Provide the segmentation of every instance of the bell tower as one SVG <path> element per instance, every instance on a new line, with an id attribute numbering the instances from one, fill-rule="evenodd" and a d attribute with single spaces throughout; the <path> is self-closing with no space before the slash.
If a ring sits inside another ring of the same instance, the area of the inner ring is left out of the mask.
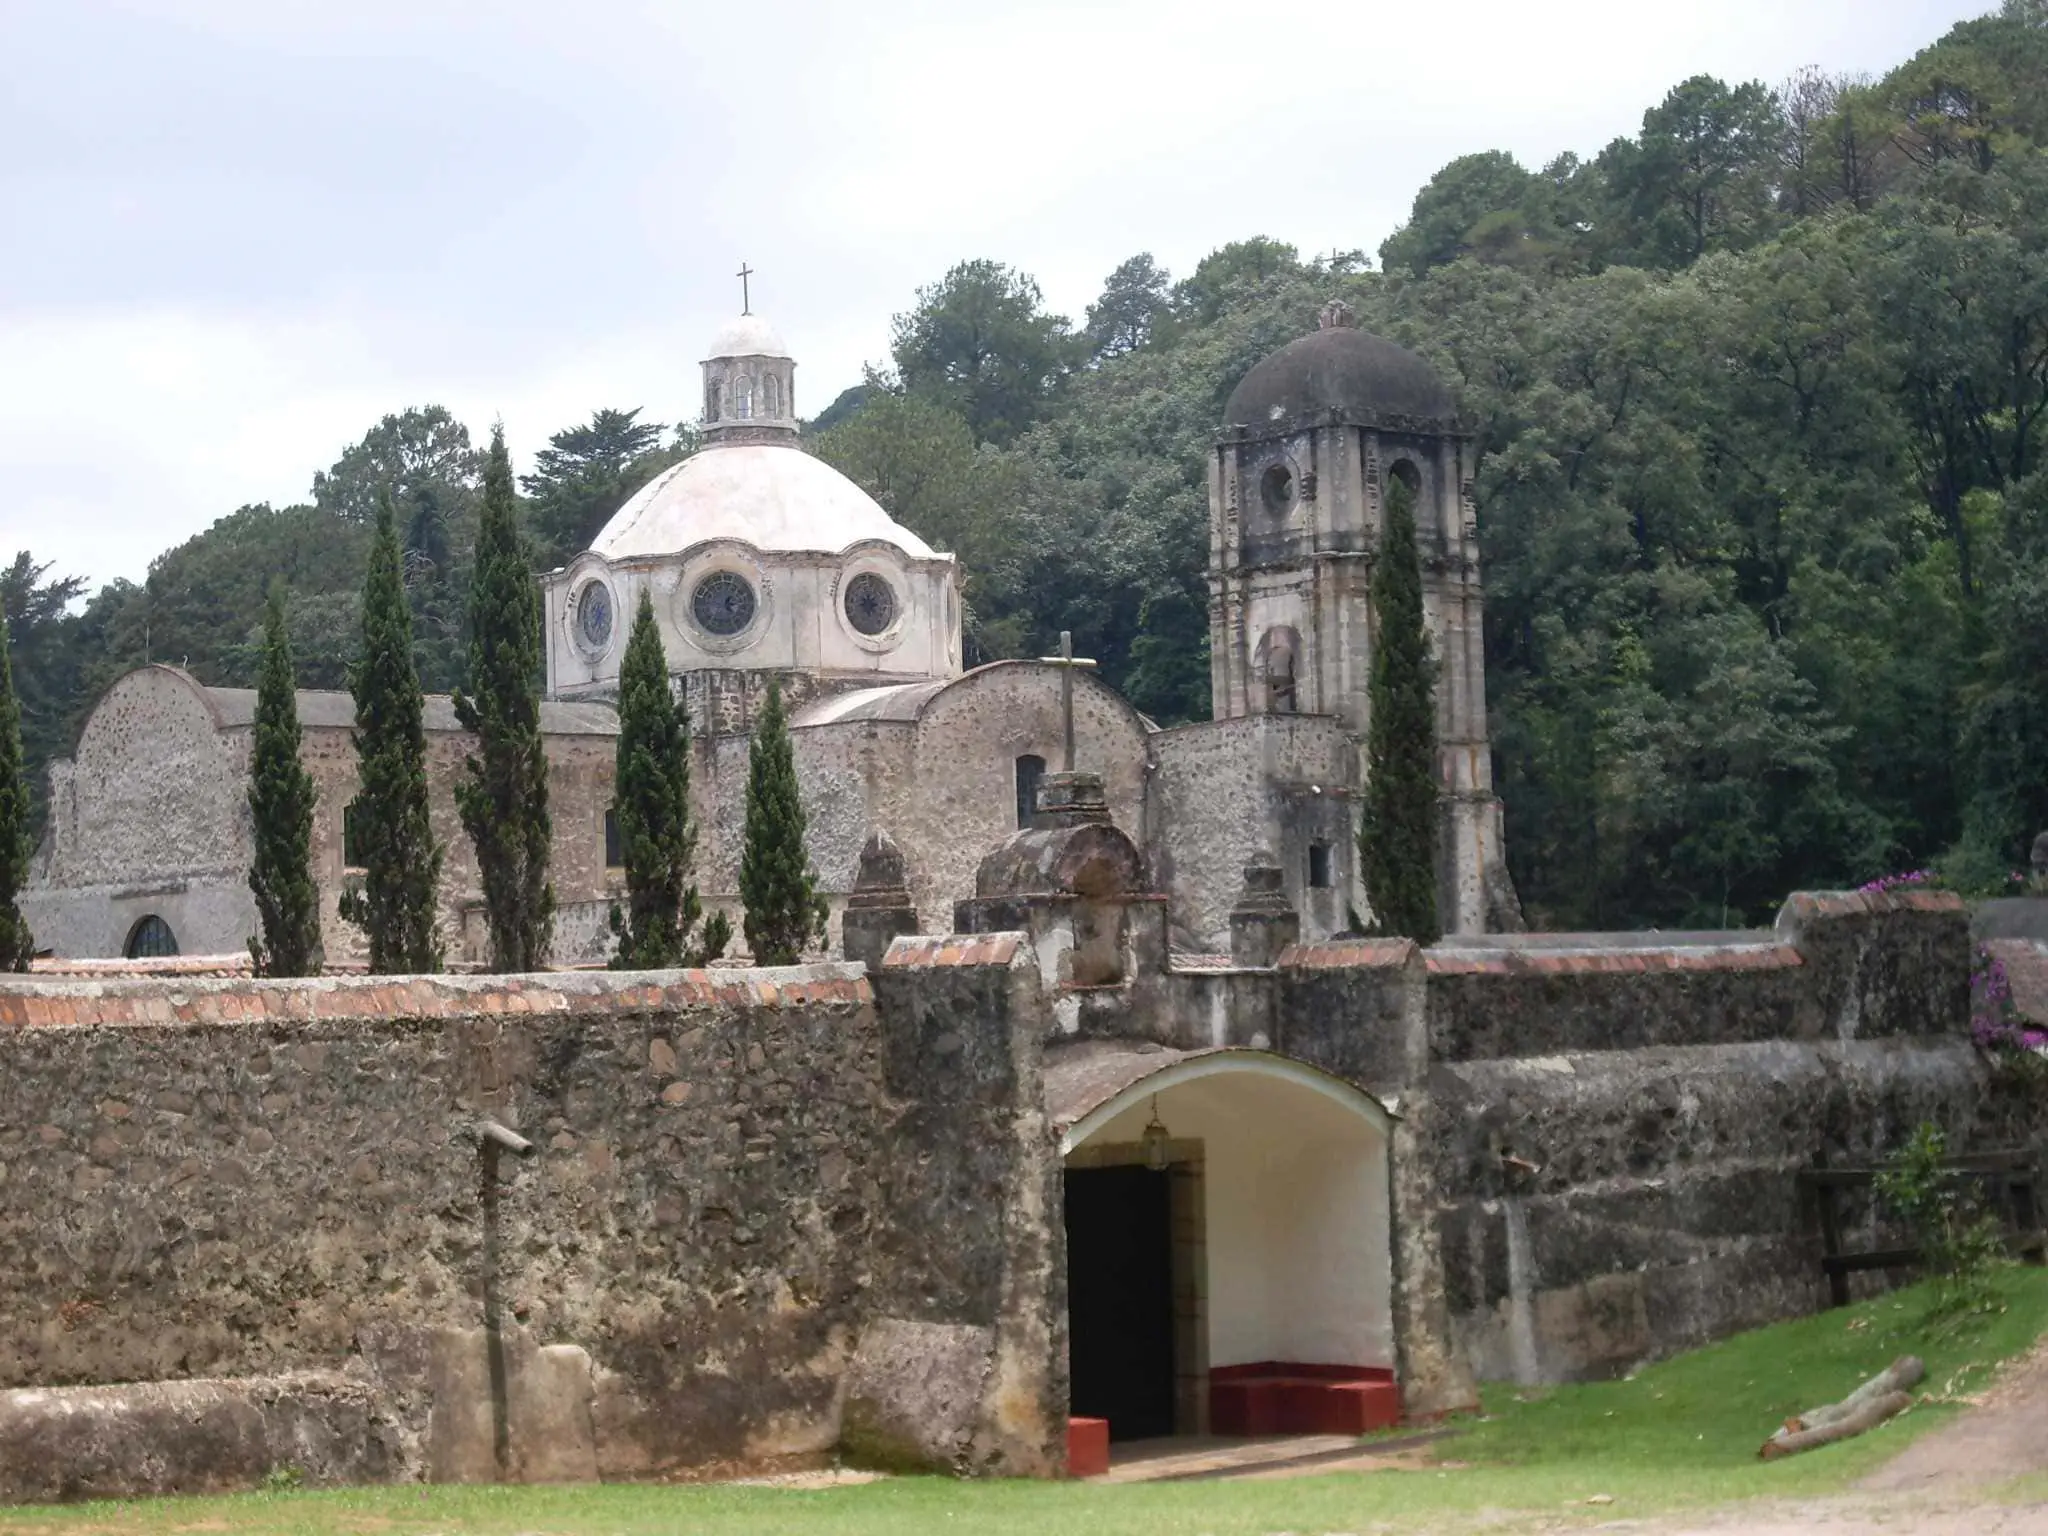
<path id="1" fill-rule="evenodd" d="M 1492 783 L 1484 685 L 1483 606 L 1472 479 L 1476 453 L 1449 391 L 1421 356 L 1354 328 L 1348 307 L 1335 302 L 1322 311 L 1319 328 L 1256 364 L 1232 393 L 1210 462 L 1211 549 L 1209 573 L 1213 716 L 1220 721 L 1261 714 L 1315 713 L 1338 718 L 1357 746 L 1361 776 L 1375 630 L 1369 588 L 1385 507 L 1392 495 L 1412 498 L 1434 659 L 1442 818 L 1438 874 L 1440 915 L 1446 934 L 1520 928 L 1520 916 L 1502 855 L 1502 817 Z"/>

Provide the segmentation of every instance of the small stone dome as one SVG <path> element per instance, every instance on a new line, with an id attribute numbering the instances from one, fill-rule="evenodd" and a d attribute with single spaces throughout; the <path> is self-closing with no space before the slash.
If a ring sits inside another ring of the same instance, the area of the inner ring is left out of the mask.
<path id="1" fill-rule="evenodd" d="M 1340 324 L 1334 324 L 1293 341 L 1254 366 L 1231 394 L 1225 412 L 1225 425 L 1257 429 L 1336 416 L 1353 422 L 1456 426 L 1457 413 L 1453 398 L 1432 367 L 1418 355 L 1387 340 Z"/>
<path id="2" fill-rule="evenodd" d="M 707 361 L 728 358 L 763 356 L 786 359 L 792 356 L 776 328 L 761 316 L 749 313 L 732 319 L 722 326 L 712 339 L 706 357 Z"/>

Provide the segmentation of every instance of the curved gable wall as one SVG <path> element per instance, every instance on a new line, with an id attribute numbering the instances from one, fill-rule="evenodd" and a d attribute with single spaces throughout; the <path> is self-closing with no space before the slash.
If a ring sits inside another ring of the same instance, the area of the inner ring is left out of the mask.
<path id="1" fill-rule="evenodd" d="M 82 731 L 71 775 L 67 846 L 57 849 L 52 877 L 74 885 L 120 884 L 240 869 L 247 861 L 247 840 L 243 814 L 246 738 L 224 736 L 199 686 L 177 669 L 157 665 L 132 672 L 112 685 L 94 708 Z"/>
<path id="2" fill-rule="evenodd" d="M 983 857 L 1016 830 L 1016 759 L 1029 753 L 1043 758 L 1049 771 L 1057 771 L 1062 759 L 1061 687 L 1057 669 L 1025 662 L 981 668 L 938 692 L 921 710 L 915 732 L 912 779 L 900 814 L 905 827 L 877 818 L 904 849 L 925 931 L 950 932 L 953 901 L 974 894 L 975 871 Z M 1116 824 L 1136 842 L 1144 844 L 1147 731 L 1141 719 L 1120 696 L 1084 672 L 1074 682 L 1078 768 L 1102 774 L 1109 806 Z"/>

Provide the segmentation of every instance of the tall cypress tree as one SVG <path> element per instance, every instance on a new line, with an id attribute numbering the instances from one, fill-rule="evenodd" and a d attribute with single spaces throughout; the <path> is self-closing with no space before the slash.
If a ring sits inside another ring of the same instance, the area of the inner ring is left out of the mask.
<path id="1" fill-rule="evenodd" d="M 551 846 L 547 761 L 539 717 L 539 681 L 542 667 L 540 595 L 521 533 L 509 459 L 501 426 L 495 429 L 485 470 L 470 600 L 469 682 L 474 694 L 457 690 L 453 702 L 459 722 L 477 738 L 455 795 L 462 822 L 476 850 L 491 946 L 491 970 L 530 973 L 546 966 L 556 898 L 548 878 Z"/>
<path id="2" fill-rule="evenodd" d="M 689 718 L 671 690 L 665 656 L 649 594 L 643 588 L 634 626 L 621 666 L 614 808 L 628 890 L 627 908 L 613 907 L 610 925 L 620 941 L 611 965 L 616 969 L 650 969 L 701 964 L 723 952 L 731 928 L 723 913 L 715 913 L 705 925 L 701 943 L 693 948 L 688 939 L 702 912 L 697 887 L 689 881 L 697 835 L 690 814 Z"/>
<path id="3" fill-rule="evenodd" d="M 363 886 L 343 893 L 342 916 L 365 929 L 370 948 L 369 969 L 377 973 L 419 973 L 439 970 L 442 956 L 436 925 L 436 896 L 443 851 L 434 839 L 429 814 L 423 700 L 414 657 L 411 612 L 405 591 L 394 515 L 388 494 L 380 499 L 363 604 L 363 650 L 352 672 L 360 790 L 348 809 L 348 843 L 365 872 Z"/>
<path id="4" fill-rule="evenodd" d="M 260 933 L 250 939 L 251 955 L 258 975 L 287 977 L 318 974 L 322 960 L 318 891 L 311 872 L 311 845 L 316 793 L 313 780 L 300 759 L 301 729 L 296 710 L 296 681 L 281 589 L 273 588 L 266 606 L 264 646 L 255 715 L 248 800 L 253 824 L 254 856 L 248 876 L 260 923 Z"/>
<path id="5" fill-rule="evenodd" d="M 29 926 L 17 906 L 17 895 L 27 881 L 30 854 L 29 835 L 31 802 L 21 740 L 21 709 L 13 684 L 9 642 L 4 618 L 0 618 L 0 971 L 27 971 L 34 952 L 34 941 Z"/>
<path id="6" fill-rule="evenodd" d="M 1397 476 L 1389 476 L 1380 551 L 1371 577 L 1370 594 L 1377 630 L 1369 688 L 1366 783 L 1358 842 L 1361 869 L 1377 932 L 1432 944 L 1441 934 L 1436 898 L 1439 797 L 1432 662 L 1423 607 L 1413 490 Z"/>
<path id="7" fill-rule="evenodd" d="M 816 891 L 805 844 L 806 820 L 799 793 L 791 743 L 778 683 L 772 681 L 751 742 L 740 878 L 746 941 L 757 965 L 795 964 L 814 936 L 823 936 L 827 907 Z"/>

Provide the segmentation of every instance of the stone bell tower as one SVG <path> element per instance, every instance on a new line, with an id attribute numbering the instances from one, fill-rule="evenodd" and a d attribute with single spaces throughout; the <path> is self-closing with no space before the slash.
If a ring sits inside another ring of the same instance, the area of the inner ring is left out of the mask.
<path id="1" fill-rule="evenodd" d="M 1218 721 L 1260 714 L 1317 714 L 1338 717 L 1357 744 L 1361 776 L 1375 629 L 1369 590 L 1386 498 L 1399 483 L 1414 500 L 1426 614 L 1438 669 L 1436 699 L 1443 815 L 1438 869 L 1440 918 L 1447 934 L 1520 928 L 1519 909 L 1504 866 L 1500 804 L 1492 788 L 1485 700 L 1481 578 L 1472 485 L 1476 453 L 1450 394 L 1428 363 L 1412 352 L 1354 328 L 1346 306 L 1326 306 L 1318 330 L 1289 344 L 1251 369 L 1230 397 L 1210 464 L 1212 709 Z"/>

